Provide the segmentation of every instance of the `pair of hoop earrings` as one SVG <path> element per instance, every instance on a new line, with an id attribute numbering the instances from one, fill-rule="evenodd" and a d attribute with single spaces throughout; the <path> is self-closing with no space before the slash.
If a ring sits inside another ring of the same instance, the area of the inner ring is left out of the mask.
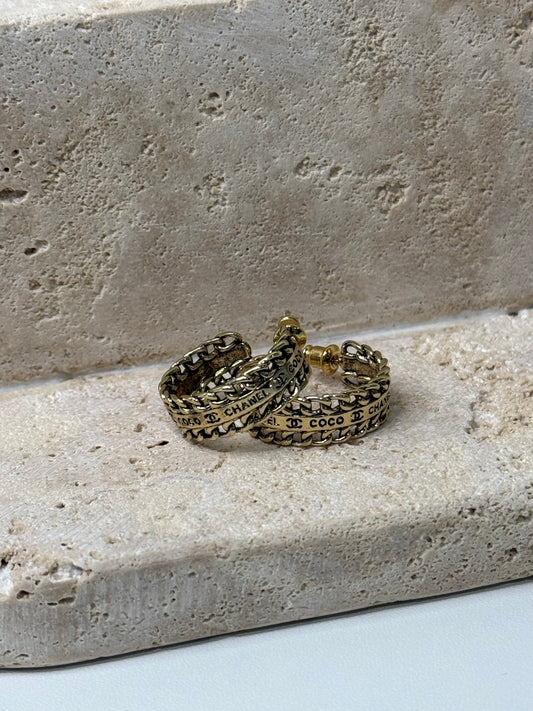
<path id="1" fill-rule="evenodd" d="M 295 317 L 287 315 L 280 320 L 270 351 L 263 356 L 252 356 L 251 348 L 238 333 L 222 333 L 186 354 L 164 373 L 159 386 L 160 395 L 171 416 L 186 437 L 197 442 L 214 439 L 245 431 L 267 443 L 300 446 L 324 446 L 360 437 L 380 426 L 389 414 L 390 374 L 387 359 L 369 347 L 352 341 L 326 347 L 306 345 L 306 335 Z M 320 368 L 325 375 L 332 375 L 341 367 L 344 388 L 334 394 L 303 396 L 299 394 L 309 380 L 311 367 Z"/>

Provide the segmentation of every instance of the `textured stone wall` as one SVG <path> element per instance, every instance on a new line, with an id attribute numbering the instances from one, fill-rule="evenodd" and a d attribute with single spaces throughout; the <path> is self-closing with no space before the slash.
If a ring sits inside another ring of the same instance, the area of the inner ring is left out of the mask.
<path id="1" fill-rule="evenodd" d="M 65 1 L 50 9 L 0 0 L 0 374 L 5 380 L 169 358 L 220 330 L 236 329 L 253 339 L 266 338 L 285 307 L 299 314 L 310 329 L 344 324 L 357 327 L 415 321 L 474 309 L 523 307 L 533 303 L 533 4 L 497 0 L 492 2 L 419 1 L 259 0 L 214 3 L 186 2 L 159 9 L 153 3 L 117 4 L 88 3 L 82 17 Z"/>

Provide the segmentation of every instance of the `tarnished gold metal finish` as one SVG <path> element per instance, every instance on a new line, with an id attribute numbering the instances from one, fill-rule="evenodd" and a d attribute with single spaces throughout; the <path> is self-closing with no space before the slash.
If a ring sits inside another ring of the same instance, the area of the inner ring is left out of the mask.
<path id="1" fill-rule="evenodd" d="M 297 318 L 293 316 L 292 317 L 288 311 L 286 315 L 279 320 L 278 324 L 278 328 L 274 336 L 274 343 L 280 337 L 283 330 L 287 329 L 296 339 L 301 348 L 304 348 L 307 339 L 306 334 Z"/>
<path id="2" fill-rule="evenodd" d="M 310 368 L 300 345 L 305 336 L 296 318 L 286 316 L 280 323 L 274 339 L 274 345 L 266 355 L 251 357 L 251 347 L 236 333 L 223 333 L 186 354 L 169 368 L 163 376 L 159 386 L 160 395 L 169 412 L 186 437 L 198 441 L 226 436 L 250 429 L 298 394 L 309 378 Z"/>
<path id="3" fill-rule="evenodd" d="M 389 411 L 390 387 L 390 372 L 387 360 L 379 351 L 373 351 L 368 345 L 361 345 L 353 341 L 347 341 L 341 346 L 306 346 L 304 352 L 311 365 L 322 370 L 326 374 L 333 374 L 339 367 L 344 371 L 341 378 L 342 382 L 349 387 L 333 395 L 309 396 L 296 397 L 262 421 L 260 425 L 251 429 L 249 434 L 266 442 L 282 445 L 309 446 L 323 446 L 360 437 L 380 426 L 385 420 Z"/>
<path id="4" fill-rule="evenodd" d="M 338 370 L 341 351 L 338 345 L 330 345 L 326 347 L 320 346 L 315 346 L 307 345 L 304 349 L 304 354 L 307 358 L 311 366 L 315 368 L 320 368 L 325 375 L 332 375 Z"/>

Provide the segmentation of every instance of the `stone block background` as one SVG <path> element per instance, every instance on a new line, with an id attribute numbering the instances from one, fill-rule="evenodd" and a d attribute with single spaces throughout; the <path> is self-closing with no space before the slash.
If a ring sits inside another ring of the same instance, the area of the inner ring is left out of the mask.
<path id="1" fill-rule="evenodd" d="M 101 3 L 38 5 L 0 0 L 0 373 L 4 381 L 170 358 L 220 330 L 237 329 L 253 340 L 268 338 L 275 320 L 287 308 L 301 316 L 310 331 L 341 326 L 356 328 L 419 321 L 470 310 L 525 307 L 533 303 L 533 4 L 497 0 L 480 4 L 448 1 L 370 2 L 252 0 L 244 2 Z"/>

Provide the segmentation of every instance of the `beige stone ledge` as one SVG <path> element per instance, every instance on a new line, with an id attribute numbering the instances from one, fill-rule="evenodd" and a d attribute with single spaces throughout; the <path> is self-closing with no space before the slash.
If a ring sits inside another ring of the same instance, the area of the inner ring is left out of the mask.
<path id="1" fill-rule="evenodd" d="M 515 316 L 497 315 L 400 332 L 378 333 L 366 340 L 390 358 L 393 380 L 391 420 L 381 430 L 355 443 L 312 450 L 272 448 L 243 434 L 209 446 L 194 446 L 180 436 L 159 400 L 156 388 L 163 364 L 7 389 L 1 393 L 0 594 L 0 658 L 4 667 L 51 665 L 118 654 L 222 633 L 476 587 L 533 574 L 533 368 L 533 313 L 524 311 Z"/>

